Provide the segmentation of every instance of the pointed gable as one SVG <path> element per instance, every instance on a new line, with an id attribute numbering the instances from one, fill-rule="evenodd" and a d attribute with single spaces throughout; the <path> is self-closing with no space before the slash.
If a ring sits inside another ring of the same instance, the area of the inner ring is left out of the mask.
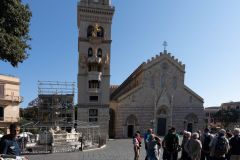
<path id="1" fill-rule="evenodd" d="M 153 66 L 160 63 L 161 62 L 166 61 L 177 68 L 180 72 L 185 73 L 185 65 L 180 61 L 172 56 L 171 57 L 171 53 L 167 53 L 167 52 L 165 49 L 164 52 L 160 52 L 160 54 L 153 57 L 152 58 L 150 61 L 148 58 L 147 62 L 143 62 L 125 81 L 113 92 L 112 93 L 110 97 L 111 100 L 115 100 L 122 95 L 128 92 L 136 87 L 140 85 L 143 80 L 143 78 L 139 76 L 142 75 L 143 71 L 147 70 Z M 163 65 L 162 67 L 164 67 Z M 164 66 L 164 63 L 163 64 Z"/>
<path id="2" fill-rule="evenodd" d="M 164 52 L 160 52 L 160 54 L 155 56 L 156 57 L 152 57 L 151 60 L 149 58 L 145 64 L 144 69 L 145 67 L 145 71 L 148 67 L 149 68 L 154 65 L 159 63 L 160 62 L 165 60 L 166 61 L 167 61 L 176 67 L 182 72 L 185 73 L 185 64 L 182 64 L 182 62 L 178 60 L 178 59 L 171 55 L 171 53 L 167 53 L 167 52 L 165 49 Z"/>

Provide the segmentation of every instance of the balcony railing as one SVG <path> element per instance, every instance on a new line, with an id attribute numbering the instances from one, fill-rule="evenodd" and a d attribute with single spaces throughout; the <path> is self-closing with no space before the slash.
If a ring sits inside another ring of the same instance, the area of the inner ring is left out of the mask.
<path id="1" fill-rule="evenodd" d="M 19 122 L 20 118 L 18 117 L 3 117 L 5 118 L 1 117 L 0 118 L 0 122 L 12 122 L 10 123 L 15 122 Z"/>
<path id="2" fill-rule="evenodd" d="M 100 89 L 98 88 L 89 88 L 88 91 L 92 93 L 99 93 L 100 91 Z"/>
<path id="3" fill-rule="evenodd" d="M 17 102 L 22 102 L 23 101 L 23 97 L 21 96 L 5 95 L 0 95 L 0 100 L 8 101 Z"/>
<path id="4" fill-rule="evenodd" d="M 102 73 L 101 72 L 91 71 L 88 73 L 88 80 L 96 80 L 101 81 L 101 77 Z"/>
<path id="5" fill-rule="evenodd" d="M 100 57 L 92 56 L 94 57 L 89 57 L 88 59 L 88 63 L 95 63 L 99 64 L 102 63 L 102 58 Z"/>

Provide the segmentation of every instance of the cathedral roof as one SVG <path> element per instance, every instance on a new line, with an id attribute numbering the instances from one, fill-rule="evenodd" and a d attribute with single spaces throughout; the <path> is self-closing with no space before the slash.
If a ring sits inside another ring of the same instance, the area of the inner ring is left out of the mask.
<path id="1" fill-rule="evenodd" d="M 120 86 L 118 85 L 111 85 L 110 88 L 110 94 L 111 94 Z"/>
<path id="2" fill-rule="evenodd" d="M 116 99 L 122 95 L 126 93 L 132 89 L 136 87 L 137 86 L 129 87 L 129 85 L 138 75 L 152 66 L 164 60 L 168 60 L 171 64 L 178 68 L 181 72 L 185 73 L 185 64 L 184 64 L 180 61 L 165 50 L 163 51 L 165 52 L 160 52 L 160 54 L 153 57 L 145 62 L 142 63 L 127 79 L 116 89 L 111 93 L 110 99 L 112 100 Z M 184 84 L 184 89 L 192 95 L 198 99 L 202 102 L 203 102 L 203 98 L 201 97 Z"/>
<path id="3" fill-rule="evenodd" d="M 184 84 L 184 89 L 192 95 L 198 99 L 202 102 L 204 102 L 203 98 L 196 93 L 188 87 L 185 85 Z"/>
<path id="4" fill-rule="evenodd" d="M 117 97 L 121 95 L 128 91 L 130 90 L 127 90 L 127 91 L 124 89 L 129 83 L 130 82 L 137 76 L 135 75 L 137 75 L 141 72 L 143 71 L 143 64 L 145 63 L 143 63 L 127 78 L 121 85 L 120 84 L 118 88 L 114 90 L 110 96 L 110 98 L 111 100 L 116 98 Z"/>

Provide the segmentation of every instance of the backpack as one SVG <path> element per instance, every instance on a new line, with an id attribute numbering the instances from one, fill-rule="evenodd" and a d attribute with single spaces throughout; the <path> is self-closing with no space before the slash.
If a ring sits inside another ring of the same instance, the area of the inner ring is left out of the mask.
<path id="1" fill-rule="evenodd" d="M 174 134 L 170 134 L 169 136 L 168 134 L 165 140 L 165 144 L 166 148 L 169 152 L 174 152 L 178 150 L 178 146 L 179 146 L 178 142 L 179 142 L 178 136 Z"/>
<path id="2" fill-rule="evenodd" d="M 228 150 L 227 145 L 227 140 L 223 137 L 218 137 L 215 147 L 215 152 L 214 153 L 215 157 L 222 157 L 226 154 Z"/>
<path id="3" fill-rule="evenodd" d="M 211 152 L 210 151 L 210 149 L 209 145 L 211 141 L 211 136 L 209 135 L 204 135 L 204 140 L 202 146 L 202 150 L 207 153 Z"/>

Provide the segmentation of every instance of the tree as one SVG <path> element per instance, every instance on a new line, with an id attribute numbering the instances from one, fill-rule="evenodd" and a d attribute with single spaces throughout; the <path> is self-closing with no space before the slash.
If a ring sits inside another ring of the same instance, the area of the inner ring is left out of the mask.
<path id="1" fill-rule="evenodd" d="M 32 14 L 30 10 L 28 5 L 26 5 L 22 4 L 21 0 L 0 0 L 0 60 L 11 63 L 12 67 L 17 67 L 19 62 L 21 63 L 26 59 L 28 58 L 27 49 L 31 49 L 29 43 L 28 45 L 28 41 L 31 40 L 31 39 L 29 35 L 29 29 L 30 21 Z"/>
<path id="2" fill-rule="evenodd" d="M 222 109 L 218 111 L 214 116 L 214 117 L 216 120 L 217 121 L 222 123 L 223 127 L 225 127 L 225 128 L 231 123 L 236 123 L 239 117 L 239 114 L 237 110 L 233 109 L 227 110 Z"/>
<path id="3" fill-rule="evenodd" d="M 20 108 L 20 115 L 21 119 L 23 119 L 27 121 L 31 121 L 36 122 L 38 121 L 38 109 L 35 105 L 34 107 L 24 108 Z"/>

